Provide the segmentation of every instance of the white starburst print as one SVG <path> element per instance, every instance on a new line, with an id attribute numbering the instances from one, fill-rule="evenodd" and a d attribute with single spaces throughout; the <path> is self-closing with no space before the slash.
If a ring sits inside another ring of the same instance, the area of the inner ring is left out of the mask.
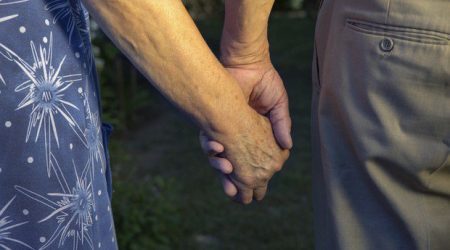
<path id="1" fill-rule="evenodd" d="M 59 19 L 60 20 L 64 20 L 66 24 L 66 32 L 68 33 L 69 41 L 72 45 L 74 42 L 74 34 L 76 30 L 80 38 L 79 42 L 78 47 L 82 52 L 85 57 L 86 61 L 86 65 L 89 75 L 92 69 L 94 58 L 92 53 L 90 37 L 89 30 L 89 15 L 87 11 L 83 5 L 80 1 L 58 0 L 49 0 L 45 7 L 54 14 L 53 23 L 57 23 Z"/>
<path id="2" fill-rule="evenodd" d="M 92 112 L 90 106 L 88 98 L 89 94 L 89 90 L 85 93 L 80 93 L 84 98 L 84 103 L 86 118 L 86 127 L 84 131 L 84 138 L 86 147 L 89 151 L 89 155 L 88 160 L 86 164 L 87 171 L 89 172 L 90 179 L 94 181 L 95 177 L 96 164 L 100 163 L 100 169 L 103 174 L 106 169 L 106 163 L 104 157 L 104 146 L 103 146 L 101 130 L 100 119 L 98 112 Z M 94 202 L 94 211 L 95 209 L 95 200 Z M 94 192 L 93 187 L 92 188 L 92 192 Z"/>
<path id="3" fill-rule="evenodd" d="M 88 113 L 88 119 L 87 126 L 85 130 L 85 134 L 87 142 L 89 152 L 89 156 L 87 166 L 90 170 L 90 176 L 91 180 L 94 180 L 96 166 L 95 162 L 100 162 L 101 173 L 105 173 L 105 162 L 103 158 L 104 147 L 100 137 L 101 129 L 99 125 L 99 120 L 98 113 Z M 91 187 L 91 188 L 93 192 L 93 187 Z"/>
<path id="4" fill-rule="evenodd" d="M 0 82 L 4 84 L 5 86 L 6 84 L 6 83 L 2 75 L 1 74 L 0 72 Z"/>
<path id="5" fill-rule="evenodd" d="M 93 223 L 92 215 L 93 211 L 94 198 L 92 190 L 92 183 L 88 177 L 88 170 L 87 165 L 79 176 L 77 172 L 75 163 L 72 161 L 73 167 L 75 172 L 76 182 L 74 186 L 70 188 L 62 172 L 55 172 L 59 182 L 62 191 L 58 193 L 52 192 L 43 195 L 36 193 L 29 189 L 19 186 L 15 186 L 17 191 L 47 207 L 52 211 L 46 217 L 41 219 L 38 223 L 44 223 L 52 219 L 56 221 L 58 225 L 46 243 L 39 248 L 41 250 L 49 248 L 51 246 L 57 245 L 58 248 L 62 248 L 70 238 L 73 245 L 73 249 L 76 250 L 81 246 L 87 246 L 93 249 L 93 241 L 91 235 L 91 227 Z"/>
<path id="6" fill-rule="evenodd" d="M 0 248 L 6 250 L 16 249 L 15 248 L 15 246 L 21 246 L 26 248 L 27 249 L 33 249 L 32 247 L 20 240 L 13 238 L 12 231 L 13 230 L 27 223 L 29 222 L 27 222 L 13 223 L 13 220 L 9 218 L 9 216 L 4 215 L 6 211 L 13 201 L 15 200 L 16 196 L 14 196 L 0 211 Z"/>
<path id="7" fill-rule="evenodd" d="M 88 121 L 87 126 L 85 130 L 85 134 L 90 155 L 89 159 L 91 164 L 93 164 L 100 161 L 102 170 L 105 170 L 105 165 L 103 157 L 104 148 L 100 138 L 101 128 L 99 124 L 99 117 L 98 113 L 88 113 Z"/>
<path id="8" fill-rule="evenodd" d="M 12 5 L 20 3 L 28 2 L 30 0 L 0 0 L 0 6 Z M 13 19 L 18 17 L 20 15 L 17 13 L 14 14 L 2 17 L 0 17 L 0 23 Z"/>
<path id="9" fill-rule="evenodd" d="M 87 121 L 86 126 L 84 133 L 85 138 L 87 147 L 89 150 L 89 154 L 88 165 L 90 165 L 93 171 L 95 167 L 95 163 L 100 163 L 101 171 L 104 173 L 105 169 L 104 148 L 102 140 L 100 118 L 98 112 L 91 112 L 91 109 L 86 95 L 84 101 L 86 116 Z"/>
<path id="10" fill-rule="evenodd" d="M 45 156 L 47 164 L 47 171 L 49 178 L 51 173 L 52 145 L 54 139 L 59 148 L 59 139 L 56 120 L 56 116 L 61 116 L 78 136 L 83 141 L 82 131 L 76 120 L 74 119 L 69 110 L 79 111 L 78 107 L 70 102 L 65 100 L 65 93 L 72 84 L 82 80 L 81 74 L 62 75 L 61 71 L 63 67 L 66 56 L 61 59 L 56 68 L 53 65 L 53 38 L 50 32 L 50 39 L 48 49 L 40 46 L 38 51 L 32 41 L 30 42 L 31 50 L 34 62 L 31 65 L 24 60 L 11 50 L 4 45 L 0 43 L 0 54 L 7 59 L 17 64 L 28 79 L 15 88 L 15 92 L 26 92 L 26 95 L 18 105 L 17 110 L 27 109 L 31 110 L 29 117 L 29 122 L 25 140 L 27 143 L 34 130 L 34 141 L 37 142 L 40 137 L 44 137 L 45 151 Z"/>
<path id="11" fill-rule="evenodd" d="M 0 0 L 0 6 L 10 5 L 27 2 L 30 0 Z M 1 17 L 0 15 L 0 23 L 8 21 L 16 18 L 20 16 L 18 15 L 20 14 L 17 13 L 13 14 Z M 0 74 L 0 82 L 6 85 L 6 83 L 1 73 Z"/>
<path id="12" fill-rule="evenodd" d="M 65 21 L 63 22 L 66 23 L 66 31 L 68 34 L 69 42 L 73 41 L 72 40 L 72 37 L 75 30 L 76 20 L 76 16 L 75 18 L 76 13 L 71 4 L 71 0 L 49 0 L 45 7 L 48 10 L 54 14 L 53 23 L 56 24 L 60 19 Z"/>
<path id="13" fill-rule="evenodd" d="M 117 249 L 110 199 L 106 190 L 110 192 L 106 176 L 102 176 L 108 168 L 104 145 L 97 77 L 91 43 L 89 28 L 89 15 L 81 0 L 0 0 L 0 142 L 6 145 L 6 157 L 0 157 L 0 250 L 56 250 Z"/>
<path id="14" fill-rule="evenodd" d="M 30 0 L 0 0 L 0 6 L 9 5 L 20 3 L 27 2 Z"/>
<path id="15" fill-rule="evenodd" d="M 3 22 L 13 19 L 18 17 L 18 14 L 14 14 L 12 15 L 1 17 L 0 18 L 0 23 Z"/>

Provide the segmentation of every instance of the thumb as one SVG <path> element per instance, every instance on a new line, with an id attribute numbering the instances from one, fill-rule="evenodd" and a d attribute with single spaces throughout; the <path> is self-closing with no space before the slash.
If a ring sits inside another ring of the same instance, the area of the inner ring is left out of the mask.
<path id="1" fill-rule="evenodd" d="M 274 135 L 276 140 L 281 148 L 286 149 L 291 149 L 293 145 L 291 134 L 291 118 L 289 112 L 289 106 L 287 98 L 281 101 L 270 110 L 269 114 L 269 118 L 271 122 Z"/>

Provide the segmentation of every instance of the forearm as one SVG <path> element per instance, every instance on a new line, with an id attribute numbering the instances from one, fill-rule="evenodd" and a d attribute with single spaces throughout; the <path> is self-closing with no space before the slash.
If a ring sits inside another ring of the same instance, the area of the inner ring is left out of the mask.
<path id="1" fill-rule="evenodd" d="M 162 94 L 183 111 L 187 113 L 197 124 L 209 134 L 230 132 L 233 124 L 241 122 L 245 117 L 247 104 L 241 89 L 223 68 L 209 49 L 180 0 L 83 0 L 86 6 L 100 26 L 116 45 Z"/>
<path id="2" fill-rule="evenodd" d="M 226 65 L 250 64 L 269 59 L 269 47 L 267 35 L 269 16 L 275 0 L 225 0 L 225 20 L 221 44 L 221 60 Z"/>

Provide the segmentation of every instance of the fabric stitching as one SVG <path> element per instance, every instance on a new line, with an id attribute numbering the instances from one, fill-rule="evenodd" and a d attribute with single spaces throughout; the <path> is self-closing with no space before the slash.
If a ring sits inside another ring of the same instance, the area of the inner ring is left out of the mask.
<path id="1" fill-rule="evenodd" d="M 424 44 L 444 45 L 448 45 L 448 41 L 444 40 L 443 38 L 439 39 L 425 35 L 418 34 L 416 37 L 416 33 L 407 34 L 405 30 L 405 32 L 397 30 L 388 31 L 390 30 L 388 30 L 384 32 L 382 31 L 371 30 L 364 28 L 358 26 L 352 23 L 348 20 L 346 24 L 347 26 L 348 27 L 355 31 L 368 34 L 381 36 L 395 38 L 408 41 L 413 42 Z M 395 32 L 404 33 L 402 34 L 396 34 Z"/>
<path id="2" fill-rule="evenodd" d="M 436 39 L 449 40 L 450 34 L 445 33 L 443 32 L 426 29 L 415 27 L 411 27 L 403 26 L 388 24 L 384 24 L 368 21 L 361 20 L 352 18 L 347 18 L 347 22 L 360 24 L 374 27 L 374 28 L 391 30 L 396 31 L 403 32 L 407 32 L 420 35 L 424 35 L 432 37 L 435 37 Z"/>

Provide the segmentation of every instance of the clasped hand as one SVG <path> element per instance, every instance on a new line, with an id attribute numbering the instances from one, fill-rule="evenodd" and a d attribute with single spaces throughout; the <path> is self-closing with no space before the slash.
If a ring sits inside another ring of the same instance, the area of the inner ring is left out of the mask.
<path id="1" fill-rule="evenodd" d="M 253 199 L 262 200 L 267 192 L 268 182 L 276 172 L 281 170 L 284 163 L 289 156 L 289 151 L 292 147 L 291 130 L 291 119 L 289 113 L 288 97 L 282 81 L 278 73 L 269 61 L 246 65 L 230 66 L 225 65 L 226 69 L 238 82 L 248 100 L 248 104 L 255 112 L 246 119 L 251 126 L 246 130 L 241 131 L 240 134 L 231 135 L 226 140 L 219 142 L 208 137 L 202 130 L 199 137 L 203 151 L 208 155 L 210 165 L 220 173 L 224 192 L 238 202 L 245 204 L 251 203 Z"/>

